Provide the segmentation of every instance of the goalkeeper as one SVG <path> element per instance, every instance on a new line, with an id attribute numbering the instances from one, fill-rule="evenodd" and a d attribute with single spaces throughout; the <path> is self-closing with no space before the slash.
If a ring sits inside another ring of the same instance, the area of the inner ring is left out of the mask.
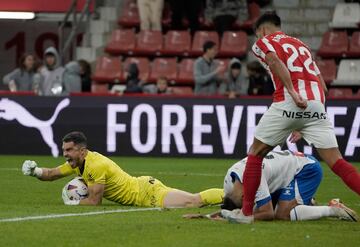
<path id="1" fill-rule="evenodd" d="M 40 180 L 47 181 L 52 181 L 67 176 L 75 174 L 82 177 L 88 186 L 88 197 L 81 200 L 70 200 L 64 191 L 62 197 L 66 205 L 100 205 L 103 197 L 111 201 L 124 205 L 129 205 L 145 207 L 161 207 L 165 208 L 180 207 L 198 207 L 213 204 L 221 204 L 224 194 L 223 189 L 210 189 L 194 194 L 165 186 L 161 181 L 149 176 L 133 177 L 125 172 L 114 162 L 108 158 L 96 152 L 93 152 L 87 149 L 87 140 L 84 134 L 80 132 L 71 132 L 64 137 L 62 148 L 66 163 L 54 168 L 39 168 L 35 161 L 26 160 L 23 164 L 22 169 L 23 174 L 36 177 Z"/>

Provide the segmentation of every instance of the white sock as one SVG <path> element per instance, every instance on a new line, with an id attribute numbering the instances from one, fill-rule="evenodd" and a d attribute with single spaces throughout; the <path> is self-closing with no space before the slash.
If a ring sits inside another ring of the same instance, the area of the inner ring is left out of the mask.
<path id="1" fill-rule="evenodd" d="M 290 217 L 291 221 L 313 220 L 318 219 L 323 217 L 327 217 L 336 216 L 336 214 L 333 209 L 332 207 L 326 206 L 314 206 L 302 205 L 298 205 L 290 211 Z"/>

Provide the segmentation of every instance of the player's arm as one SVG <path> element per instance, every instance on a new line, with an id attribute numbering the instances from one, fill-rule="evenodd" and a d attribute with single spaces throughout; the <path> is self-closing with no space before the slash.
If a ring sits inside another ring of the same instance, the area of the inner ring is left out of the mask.
<path id="1" fill-rule="evenodd" d="M 263 205 L 259 207 L 254 210 L 254 219 L 257 220 L 273 220 L 275 215 L 274 213 L 272 201 L 271 200 L 269 201 Z"/>
<path id="2" fill-rule="evenodd" d="M 61 171 L 61 166 L 54 168 L 41 168 L 37 167 L 37 163 L 34 161 L 27 160 L 23 162 L 22 171 L 24 175 L 37 177 L 39 180 L 46 181 L 51 181 L 70 175 Z"/>
<path id="3" fill-rule="evenodd" d="M 102 201 L 102 199 L 104 192 L 105 185 L 103 184 L 94 184 L 90 186 L 89 185 L 88 190 L 89 196 L 86 198 L 82 200 L 81 199 L 79 205 L 100 205 Z"/>
<path id="4" fill-rule="evenodd" d="M 280 80 L 291 96 L 295 102 L 298 107 L 302 108 L 306 108 L 307 104 L 305 100 L 301 98 L 301 97 L 295 90 L 293 86 L 290 74 L 284 63 L 278 57 L 275 52 L 268 52 L 265 56 L 265 61 L 274 75 L 276 75 Z"/>

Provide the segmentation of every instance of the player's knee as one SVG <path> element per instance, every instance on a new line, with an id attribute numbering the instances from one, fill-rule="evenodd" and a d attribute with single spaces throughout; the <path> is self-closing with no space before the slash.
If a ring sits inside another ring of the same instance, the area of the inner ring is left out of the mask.
<path id="1" fill-rule="evenodd" d="M 277 212 L 274 217 L 276 220 L 290 220 L 290 213 L 288 212 Z"/>

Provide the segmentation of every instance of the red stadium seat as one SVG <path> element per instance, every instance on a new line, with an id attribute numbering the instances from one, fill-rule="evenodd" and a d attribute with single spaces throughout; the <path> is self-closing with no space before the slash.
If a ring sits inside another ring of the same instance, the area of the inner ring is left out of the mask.
<path id="1" fill-rule="evenodd" d="M 350 57 L 360 57 L 360 31 L 357 31 L 353 33 L 351 38 L 349 52 L 348 50 L 347 56 Z"/>
<path id="2" fill-rule="evenodd" d="M 330 58 L 342 57 L 345 56 L 348 50 L 349 43 L 347 33 L 344 31 L 327 31 L 323 36 L 321 45 L 319 50 L 318 51 L 317 55 L 321 57 Z"/>
<path id="3" fill-rule="evenodd" d="M 353 96 L 352 89 L 348 88 L 331 88 L 330 87 L 328 96 L 332 98 L 352 98 Z"/>
<path id="4" fill-rule="evenodd" d="M 198 56 L 202 54 L 203 54 L 203 44 L 207 41 L 212 41 L 219 45 L 219 37 L 217 32 L 213 31 L 197 31 L 194 36 L 193 42 L 192 44 L 191 55 L 194 56 Z"/>
<path id="5" fill-rule="evenodd" d="M 105 51 L 113 55 L 119 55 L 121 54 L 132 55 L 135 49 L 135 44 L 136 42 L 134 30 L 130 29 L 125 29 L 121 30 L 120 29 L 112 31 L 112 34 L 110 42 L 106 45 Z"/>
<path id="6" fill-rule="evenodd" d="M 150 63 L 148 59 L 148 58 L 141 57 L 143 58 L 135 57 L 128 57 L 124 62 L 124 71 L 122 80 L 125 81 L 126 77 L 126 72 L 129 66 L 129 64 L 134 63 L 135 63 L 138 65 L 139 71 L 139 78 L 140 78 L 145 81 L 147 81 L 149 77 L 150 73 Z"/>
<path id="7" fill-rule="evenodd" d="M 121 80 L 122 74 L 122 69 L 121 62 L 119 57 L 108 57 L 102 56 L 97 58 L 96 67 L 95 72 L 92 78 L 95 81 L 99 83 L 119 82 Z"/>
<path id="8" fill-rule="evenodd" d="M 167 55 L 175 55 L 186 56 L 189 54 L 191 47 L 191 37 L 189 32 L 187 31 L 170 31 L 165 35 L 164 48 L 162 54 Z"/>
<path id="9" fill-rule="evenodd" d="M 164 76 L 170 81 L 176 80 L 177 76 L 177 63 L 175 58 L 156 58 L 153 62 L 149 80 L 149 82 L 155 82 L 159 77 Z"/>
<path id="10" fill-rule="evenodd" d="M 360 90 L 358 90 L 356 94 L 353 95 L 354 98 L 359 99 L 360 99 Z"/>
<path id="11" fill-rule="evenodd" d="M 135 53 L 138 55 L 160 55 L 160 53 L 163 49 L 163 37 L 161 31 L 152 31 L 146 30 L 144 31 L 140 31 L 137 38 L 137 44 L 135 49 Z"/>
<path id="12" fill-rule="evenodd" d="M 225 32 L 224 32 L 221 43 L 219 54 L 220 57 L 241 57 L 246 55 L 248 48 L 248 42 L 247 35 L 245 32 L 241 31 L 236 32 L 229 31 Z"/>
<path id="13" fill-rule="evenodd" d="M 259 17 L 260 15 L 260 7 L 257 3 L 253 2 L 248 4 L 248 19 L 242 23 L 238 21 L 235 22 L 233 26 L 234 29 L 239 29 L 252 30 L 254 24 Z"/>
<path id="14" fill-rule="evenodd" d="M 109 85 L 105 83 L 100 83 L 94 82 L 93 84 L 92 82 L 91 88 L 91 92 L 94 93 L 108 93 L 109 91 L 108 89 Z"/>
<path id="15" fill-rule="evenodd" d="M 316 63 L 319 69 L 326 84 L 330 84 L 331 83 L 336 79 L 337 69 L 336 64 L 334 59 L 325 59 L 323 60 L 317 60 Z"/>
<path id="16" fill-rule="evenodd" d="M 188 84 L 192 85 L 194 84 L 193 71 L 194 61 L 193 59 L 185 58 L 187 59 L 182 59 L 182 60 L 179 64 L 179 71 L 177 81 L 176 79 L 177 84 Z"/>
<path id="17" fill-rule="evenodd" d="M 129 28 L 131 27 L 135 27 L 140 25 L 140 21 L 139 14 L 137 6 L 136 1 L 127 1 L 127 3 L 125 3 L 123 9 L 122 7 L 122 12 L 120 17 L 117 23 L 123 27 L 127 27 Z"/>
<path id="18" fill-rule="evenodd" d="M 193 94 L 193 90 L 192 87 L 179 87 L 173 86 L 175 87 L 170 87 L 170 90 L 171 88 L 173 94 L 191 95 Z"/>

